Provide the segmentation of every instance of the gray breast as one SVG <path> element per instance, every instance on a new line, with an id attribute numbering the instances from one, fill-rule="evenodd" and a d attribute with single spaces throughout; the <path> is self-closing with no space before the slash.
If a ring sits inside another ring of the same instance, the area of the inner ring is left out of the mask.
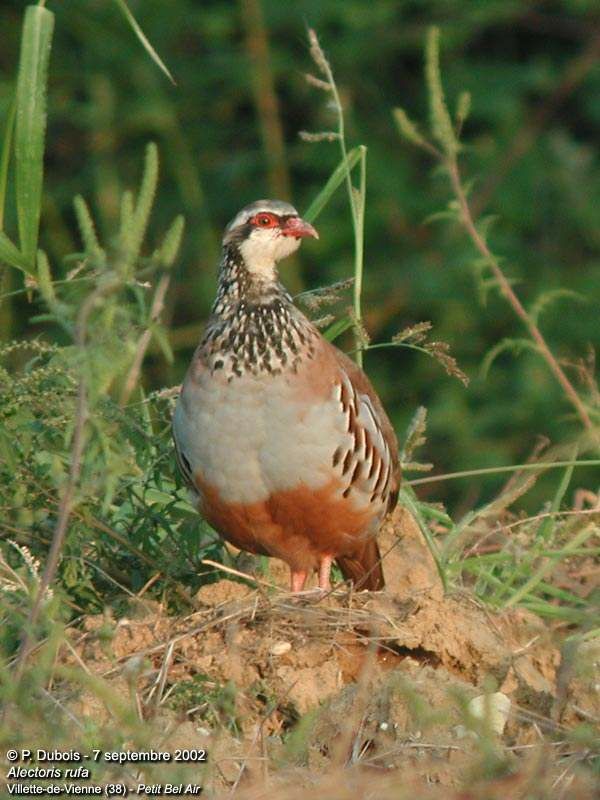
<path id="1" fill-rule="evenodd" d="M 345 429 L 343 416 L 339 412 L 339 402 L 333 391 L 328 398 L 311 401 L 299 394 L 294 384 L 298 379 L 287 374 L 266 378 L 248 374 L 229 382 L 222 371 L 214 375 L 207 369 L 200 374 L 187 379 L 175 412 L 173 426 L 178 448 L 190 466 L 190 470 L 216 489 L 225 501 L 239 503 L 253 503 L 267 499 L 271 493 L 298 488 L 301 484 L 316 489 L 328 483 L 332 476 L 332 456 L 338 446 L 349 447 L 351 437 Z"/>

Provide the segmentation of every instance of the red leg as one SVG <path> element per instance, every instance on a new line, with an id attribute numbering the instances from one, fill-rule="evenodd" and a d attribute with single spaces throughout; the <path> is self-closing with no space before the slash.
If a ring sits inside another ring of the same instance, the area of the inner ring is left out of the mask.
<path id="1" fill-rule="evenodd" d="M 291 570 L 291 592 L 296 593 L 301 592 L 303 589 L 308 575 L 308 571 L 295 571 Z"/>
<path id="2" fill-rule="evenodd" d="M 333 556 L 324 556 L 319 565 L 319 569 L 318 580 L 320 589 L 326 591 L 331 591 L 330 572 L 333 560 Z"/>

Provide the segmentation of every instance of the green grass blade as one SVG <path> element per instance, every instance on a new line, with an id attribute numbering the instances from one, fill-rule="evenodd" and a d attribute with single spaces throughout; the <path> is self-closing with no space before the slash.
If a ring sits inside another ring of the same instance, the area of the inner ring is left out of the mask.
<path id="1" fill-rule="evenodd" d="M 171 73 L 158 54 L 145 35 L 143 31 L 124 0 L 114 0 L 133 30 L 135 34 L 146 51 L 154 62 L 170 81 L 175 85 L 177 85 Z"/>
<path id="2" fill-rule="evenodd" d="M 24 257 L 20 251 L 13 243 L 4 232 L 0 231 L 0 260 L 12 266 L 21 270 L 27 274 L 34 276 L 35 272 L 30 263 Z"/>
<path id="3" fill-rule="evenodd" d="M 523 606 L 537 615 L 537 616 L 550 619 L 563 620 L 567 621 L 573 624 L 581 625 L 585 623 L 589 612 L 583 609 L 575 609 L 538 600 L 532 600 L 521 603 Z"/>
<path id="4" fill-rule="evenodd" d="M 595 534 L 595 528 L 591 526 L 579 532 L 564 548 L 560 555 L 546 560 L 515 593 L 513 593 L 503 605 L 503 608 L 508 608 L 515 605 L 521 601 L 523 597 L 532 592 L 547 575 L 552 572 L 559 560 L 563 559 L 569 556 L 571 551 L 577 548 Z"/>
<path id="5" fill-rule="evenodd" d="M 538 588 L 540 594 L 548 595 L 552 598 L 556 598 L 564 603 L 568 603 L 572 607 L 579 607 L 586 608 L 588 605 L 588 600 L 577 595 L 572 592 L 565 590 L 543 581 L 540 581 Z"/>
<path id="6" fill-rule="evenodd" d="M 439 509 L 421 502 L 420 507 L 421 513 L 425 519 L 431 519 L 444 525 L 450 527 L 454 524 L 453 521 L 447 513 Z"/>
<path id="7" fill-rule="evenodd" d="M 323 188 L 312 202 L 302 217 L 307 221 L 312 222 L 316 219 L 326 205 L 341 183 L 345 181 L 348 173 L 358 162 L 361 158 L 361 150 L 359 146 L 350 151 L 335 169 Z"/>
<path id="8" fill-rule="evenodd" d="M 330 325 L 323 333 L 324 338 L 331 342 L 333 341 L 343 333 L 352 327 L 353 323 L 352 319 L 348 317 L 344 317 L 337 320 Z"/>
<path id="9" fill-rule="evenodd" d="M 41 6 L 29 6 L 26 10 L 24 19 L 16 97 L 15 153 L 15 176 L 17 215 L 21 250 L 31 272 L 35 269 L 42 191 L 44 143 L 46 124 L 46 101 L 48 68 L 55 15 Z"/>
<path id="10" fill-rule="evenodd" d="M 16 111 L 16 97 L 12 100 L 6 122 L 1 152 L 0 153 L 0 231 L 3 230 L 7 183 L 11 149 Z"/>
<path id="11" fill-rule="evenodd" d="M 419 502 L 411 487 L 404 484 L 400 487 L 399 498 L 399 504 L 407 508 L 417 523 L 420 530 L 426 542 L 427 546 L 434 561 L 444 589 L 446 591 L 448 587 L 448 581 L 445 568 L 440 556 L 439 550 L 428 526 L 421 513 Z"/>
<path id="12" fill-rule="evenodd" d="M 572 478 L 574 467 L 573 463 L 566 468 L 553 499 L 550 511 L 555 514 L 560 510 L 561 504 Z M 536 534 L 536 539 L 541 540 L 547 540 L 551 535 L 554 530 L 556 523 L 555 518 L 551 516 L 543 520 Z M 572 456 L 574 462 L 577 456 L 577 447 Z"/>

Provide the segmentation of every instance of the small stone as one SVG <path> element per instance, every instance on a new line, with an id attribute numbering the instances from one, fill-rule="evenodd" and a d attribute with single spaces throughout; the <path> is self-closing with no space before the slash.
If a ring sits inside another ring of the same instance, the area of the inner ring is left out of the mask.
<path id="1" fill-rule="evenodd" d="M 270 654 L 274 656 L 280 656 L 288 652 L 292 649 L 291 643 L 286 641 L 280 641 L 273 644 L 270 649 Z"/>
<path id="2" fill-rule="evenodd" d="M 499 735 L 502 735 L 510 712 L 511 705 L 511 701 L 506 695 L 501 692 L 477 696 L 470 701 L 468 706 L 470 712 L 476 719 L 487 720 L 492 730 Z"/>

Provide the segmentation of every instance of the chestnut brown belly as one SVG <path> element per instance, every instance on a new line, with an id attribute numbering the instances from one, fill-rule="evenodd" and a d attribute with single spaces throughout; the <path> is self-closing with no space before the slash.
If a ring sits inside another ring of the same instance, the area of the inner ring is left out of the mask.
<path id="1" fill-rule="evenodd" d="M 355 508 L 352 499 L 340 496 L 336 480 L 319 489 L 312 489 L 302 485 L 296 488 L 273 493 L 263 501 L 251 503 L 233 503 L 222 499 L 217 491 L 196 474 L 195 481 L 200 497 L 200 511 L 207 521 L 227 540 L 239 548 L 252 553 L 277 557 L 288 563 L 292 570 L 315 569 L 323 555 L 339 556 L 353 554 L 375 531 L 377 526 L 373 524 L 381 514 L 380 507 Z"/>

